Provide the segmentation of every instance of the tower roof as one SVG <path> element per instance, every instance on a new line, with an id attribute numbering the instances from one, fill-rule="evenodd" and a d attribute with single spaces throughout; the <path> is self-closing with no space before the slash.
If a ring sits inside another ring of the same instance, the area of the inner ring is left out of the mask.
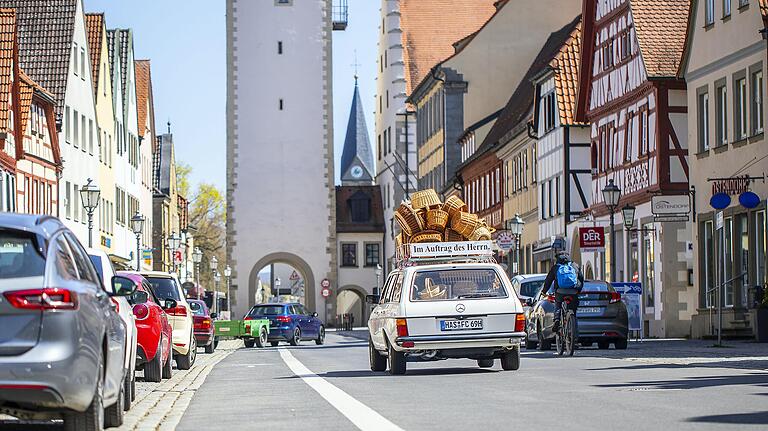
<path id="1" fill-rule="evenodd" d="M 359 90 L 357 83 L 357 77 L 355 77 L 355 85 L 341 161 L 341 178 L 342 182 L 370 182 L 374 179 L 372 174 L 374 167 L 372 148 L 370 144 L 366 122 L 362 103 L 360 99 Z M 358 168 L 357 167 L 362 168 L 362 174 Z"/>

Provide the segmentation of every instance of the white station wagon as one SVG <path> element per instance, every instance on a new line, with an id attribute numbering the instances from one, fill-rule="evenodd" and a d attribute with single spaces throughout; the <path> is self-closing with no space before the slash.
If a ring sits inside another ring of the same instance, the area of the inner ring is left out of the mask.
<path id="1" fill-rule="evenodd" d="M 368 295 L 367 302 L 376 304 L 368 321 L 370 366 L 373 371 L 389 370 L 390 374 L 405 374 L 407 358 L 427 361 L 454 358 L 476 359 L 479 367 L 493 367 L 495 359 L 500 359 L 503 370 L 517 370 L 520 362 L 520 343 L 525 336 L 525 317 L 522 306 L 505 272 L 492 258 L 490 242 L 479 241 L 470 244 L 482 244 L 484 251 L 468 255 L 431 251 L 419 248 L 422 244 L 410 245 L 410 258 L 400 261 L 399 268 L 390 273 L 380 295 Z M 464 243 L 439 243 L 441 249 Z"/>

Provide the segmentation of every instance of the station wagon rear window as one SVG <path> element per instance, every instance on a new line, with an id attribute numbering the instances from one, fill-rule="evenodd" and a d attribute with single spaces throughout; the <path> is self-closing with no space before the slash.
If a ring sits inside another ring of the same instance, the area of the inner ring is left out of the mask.
<path id="1" fill-rule="evenodd" d="M 507 292 L 497 273 L 492 269 L 481 269 L 448 269 L 417 272 L 414 277 L 414 282 L 411 288 L 411 301 L 427 301 L 469 299 L 502 298 L 509 297 Z"/>
<path id="2" fill-rule="evenodd" d="M 40 277 L 44 275 L 45 269 L 45 259 L 40 253 L 35 243 L 33 236 L 26 233 L 6 230 L 0 232 L 0 279 L 6 279 L 30 277 Z"/>
<path id="3" fill-rule="evenodd" d="M 275 316 L 285 314 L 285 307 L 281 305 L 265 305 L 263 306 L 257 306 L 252 309 L 249 314 L 251 316 Z"/>

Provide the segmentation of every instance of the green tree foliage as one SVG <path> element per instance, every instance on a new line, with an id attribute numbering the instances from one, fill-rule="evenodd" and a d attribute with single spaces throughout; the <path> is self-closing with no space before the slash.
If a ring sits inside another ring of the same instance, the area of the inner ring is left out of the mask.
<path id="1" fill-rule="evenodd" d="M 186 198 L 190 198 L 190 189 L 189 176 L 192 171 L 192 167 L 184 162 L 177 161 L 176 166 L 176 172 L 177 186 L 178 194 Z"/>

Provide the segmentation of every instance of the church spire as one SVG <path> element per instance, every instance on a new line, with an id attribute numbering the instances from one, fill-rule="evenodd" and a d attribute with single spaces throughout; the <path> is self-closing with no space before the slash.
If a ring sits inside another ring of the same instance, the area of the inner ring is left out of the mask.
<path id="1" fill-rule="evenodd" d="M 357 73 L 354 74 L 355 84 L 341 161 L 341 179 L 343 185 L 362 184 L 370 185 L 373 181 L 374 162 L 362 103 L 359 92 L 358 79 Z"/>

